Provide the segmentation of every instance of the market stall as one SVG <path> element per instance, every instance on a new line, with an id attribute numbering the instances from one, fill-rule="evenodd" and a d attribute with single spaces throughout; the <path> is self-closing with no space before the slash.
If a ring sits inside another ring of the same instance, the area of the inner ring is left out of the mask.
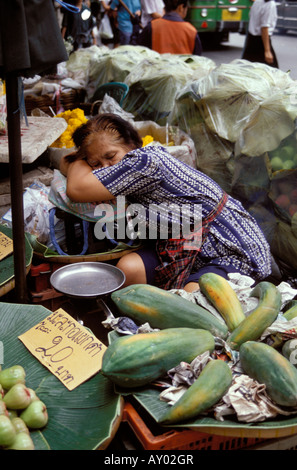
<path id="1" fill-rule="evenodd" d="M 6 83 L 7 105 L 7 126 L 12 200 L 13 236 L 15 242 L 14 249 L 16 288 L 19 300 L 25 302 L 27 297 L 26 286 L 25 249 L 25 237 L 23 221 L 23 210 L 22 177 L 21 120 L 21 114 L 19 94 L 20 76 L 31 76 L 37 73 L 42 73 L 50 69 L 60 62 L 67 60 L 68 56 L 60 34 L 52 2 L 24 2 L 20 0 L 10 2 L 1 2 L 0 71 L 1 77 Z M 39 28 L 35 28 L 38 23 Z"/>

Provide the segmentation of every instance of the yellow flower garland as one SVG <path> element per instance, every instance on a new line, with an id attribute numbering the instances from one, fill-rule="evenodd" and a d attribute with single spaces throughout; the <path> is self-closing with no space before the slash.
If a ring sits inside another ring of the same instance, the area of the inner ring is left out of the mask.
<path id="1" fill-rule="evenodd" d="M 72 136 L 75 130 L 83 124 L 87 122 L 88 119 L 86 118 L 82 109 L 76 108 L 77 109 L 63 111 L 54 117 L 64 118 L 68 125 L 67 128 L 59 138 L 55 142 L 51 144 L 51 147 L 60 148 L 71 148 L 75 146 L 75 145 L 72 139 Z"/>
<path id="2" fill-rule="evenodd" d="M 154 138 L 150 135 L 146 135 L 146 136 L 142 138 L 143 145 L 142 145 L 143 147 L 154 141 Z"/>

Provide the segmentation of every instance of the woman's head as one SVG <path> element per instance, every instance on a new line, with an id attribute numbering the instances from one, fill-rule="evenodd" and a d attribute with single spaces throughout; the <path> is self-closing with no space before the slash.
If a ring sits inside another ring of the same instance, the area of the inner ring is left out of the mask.
<path id="1" fill-rule="evenodd" d="M 71 162 L 78 159 L 86 159 L 89 164 L 94 168 L 99 167 L 109 166 L 119 162 L 124 156 L 128 152 L 142 146 L 142 140 L 137 132 L 131 124 L 117 115 L 107 113 L 98 115 L 89 119 L 88 122 L 79 127 L 73 134 L 73 140 L 78 151 L 73 155 L 66 157 L 66 161 Z"/>

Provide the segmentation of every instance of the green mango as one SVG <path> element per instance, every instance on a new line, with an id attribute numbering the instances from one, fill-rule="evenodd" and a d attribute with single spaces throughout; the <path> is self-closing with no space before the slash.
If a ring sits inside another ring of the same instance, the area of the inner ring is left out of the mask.
<path id="1" fill-rule="evenodd" d="M 43 427 L 47 424 L 48 420 L 48 414 L 46 406 L 41 400 L 37 400 L 32 402 L 20 415 L 20 417 L 25 423 L 29 429 L 38 429 Z"/>
<path id="2" fill-rule="evenodd" d="M 13 443 L 5 448 L 5 450 L 34 450 L 35 448 L 33 441 L 31 437 L 28 433 L 24 432 L 21 432 L 17 434 Z"/>
<path id="3" fill-rule="evenodd" d="M 39 400 L 38 396 L 36 394 L 35 390 L 34 390 L 31 388 L 27 387 L 28 390 L 30 394 L 31 400 L 31 402 L 38 400 Z"/>
<path id="4" fill-rule="evenodd" d="M 5 402 L 8 409 L 17 410 L 21 410 L 26 408 L 31 402 L 31 398 L 30 393 L 28 389 L 25 384 L 21 383 L 16 383 L 14 386 L 9 389 L 5 395 L 4 394 L 3 401 Z"/>
<path id="5" fill-rule="evenodd" d="M 0 415 L 4 415 L 9 416 L 9 415 L 6 405 L 4 401 L 0 401 Z"/>
<path id="6" fill-rule="evenodd" d="M 16 432 L 14 427 L 9 417 L 4 415 L 0 415 L 0 446 L 7 446 L 12 445 L 16 437 Z"/>
<path id="7" fill-rule="evenodd" d="M 27 426 L 23 420 L 19 417 L 18 416 L 11 418 L 11 421 L 14 427 L 17 434 L 21 432 L 27 432 L 29 435 L 29 430 Z"/>
<path id="8" fill-rule="evenodd" d="M 23 367 L 19 365 L 15 365 L 0 371 L 0 383 L 5 390 L 9 390 L 11 387 L 17 383 L 21 383 L 24 384 L 26 375 L 25 371 Z"/>

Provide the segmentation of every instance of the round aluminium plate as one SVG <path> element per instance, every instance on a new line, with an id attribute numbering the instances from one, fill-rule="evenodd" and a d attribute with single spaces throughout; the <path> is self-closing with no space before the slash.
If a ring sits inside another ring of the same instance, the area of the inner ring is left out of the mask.
<path id="1" fill-rule="evenodd" d="M 83 262 L 64 266 L 55 271 L 50 277 L 50 281 L 53 288 L 59 292 L 71 297 L 90 298 L 96 298 L 104 295 L 109 294 L 118 289 L 125 283 L 125 275 L 120 269 L 110 264 L 97 262 Z"/>

